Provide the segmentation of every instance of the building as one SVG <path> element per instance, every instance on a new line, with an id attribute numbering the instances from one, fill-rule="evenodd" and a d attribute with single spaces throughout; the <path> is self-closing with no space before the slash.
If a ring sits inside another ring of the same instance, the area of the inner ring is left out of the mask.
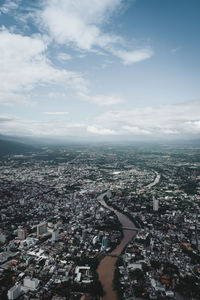
<path id="1" fill-rule="evenodd" d="M 107 249 L 109 245 L 109 241 L 107 237 L 105 235 L 102 239 L 102 249 Z"/>
<path id="2" fill-rule="evenodd" d="M 97 245 L 95 244 L 97 243 L 99 239 L 98 236 L 96 236 L 93 238 L 93 242 L 92 240 L 93 245 Z"/>
<path id="3" fill-rule="evenodd" d="M 20 228 L 17 230 L 18 238 L 21 240 L 25 240 L 27 236 L 27 232 L 25 228 Z"/>
<path id="4" fill-rule="evenodd" d="M 59 233 L 58 229 L 54 229 L 52 232 L 52 242 L 56 242 L 59 238 Z"/>
<path id="5" fill-rule="evenodd" d="M 13 300 L 18 298 L 20 296 L 21 290 L 21 285 L 16 285 L 14 286 L 8 290 L 8 291 L 7 295 L 9 300 Z"/>
<path id="6" fill-rule="evenodd" d="M 153 198 L 153 211 L 158 211 L 159 209 L 159 201 L 157 198 L 156 200 L 154 196 Z"/>
<path id="7" fill-rule="evenodd" d="M 48 223 L 44 222 L 37 225 L 37 234 L 38 236 L 43 234 L 47 233 L 47 224 Z"/>
<path id="8" fill-rule="evenodd" d="M 23 283 L 24 281 L 24 287 L 25 287 L 32 290 L 36 290 L 38 288 L 39 284 L 39 280 L 35 278 L 25 277 Z"/>
<path id="9" fill-rule="evenodd" d="M 128 263 L 127 268 L 133 270 L 139 269 L 142 270 L 142 263 Z"/>
<path id="10" fill-rule="evenodd" d="M 23 205 L 21 206 L 25 205 L 25 200 L 24 199 L 20 199 L 20 205 Z"/>
<path id="11" fill-rule="evenodd" d="M 84 229 L 82 232 L 82 239 L 84 242 L 87 238 L 87 233 L 88 235 L 87 229 Z"/>
<path id="12" fill-rule="evenodd" d="M 6 235 L 5 234 L 0 232 L 0 241 L 1 243 L 5 243 L 6 241 Z"/>
<path id="13" fill-rule="evenodd" d="M 83 282 L 82 283 L 90 284 L 92 280 L 91 281 L 90 267 L 88 266 L 77 266 L 75 270 L 76 277 L 75 277 L 74 281 L 79 283 Z"/>

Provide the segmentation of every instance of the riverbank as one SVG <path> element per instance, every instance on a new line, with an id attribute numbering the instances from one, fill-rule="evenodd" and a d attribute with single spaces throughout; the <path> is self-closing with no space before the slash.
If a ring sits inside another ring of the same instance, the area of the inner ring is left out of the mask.
<path id="1" fill-rule="evenodd" d="M 113 287 L 114 275 L 117 268 L 116 265 L 118 259 L 120 255 L 126 246 L 132 239 L 136 235 L 136 231 L 124 229 L 123 232 L 123 237 L 120 244 L 108 255 L 105 256 L 101 261 L 97 269 L 97 272 L 105 294 L 101 300 L 117 300 L 117 294 Z M 105 192 L 98 197 L 98 200 L 103 207 L 110 210 L 114 212 L 118 218 L 118 219 L 121 224 L 122 228 L 136 228 L 134 221 L 128 216 L 117 209 L 107 204 L 104 199 L 108 192 Z M 155 185 L 159 183 L 160 179 L 160 174 L 156 172 L 156 177 L 153 182 L 144 187 L 150 189 Z"/>
<path id="2" fill-rule="evenodd" d="M 105 256 L 101 261 L 97 269 L 97 272 L 104 291 L 105 291 L 105 295 L 101 298 L 104 300 L 117 300 L 117 297 L 116 292 L 113 288 L 113 285 L 114 273 L 116 269 L 116 263 L 119 257 L 123 250 L 136 234 L 136 231 L 135 231 L 124 229 L 123 232 L 124 235 L 120 243 L 110 254 Z M 125 215 L 115 209 L 111 206 L 108 206 L 104 200 L 103 199 L 106 194 L 107 193 L 100 195 L 99 200 L 102 206 L 114 212 L 117 216 L 123 228 L 124 227 L 136 228 L 133 222 Z"/>
<path id="3" fill-rule="evenodd" d="M 156 173 L 156 177 L 153 182 L 152 182 L 149 184 L 145 186 L 144 187 L 144 188 L 148 188 L 149 189 L 155 185 L 159 183 L 161 175 L 159 173 L 155 172 Z"/>

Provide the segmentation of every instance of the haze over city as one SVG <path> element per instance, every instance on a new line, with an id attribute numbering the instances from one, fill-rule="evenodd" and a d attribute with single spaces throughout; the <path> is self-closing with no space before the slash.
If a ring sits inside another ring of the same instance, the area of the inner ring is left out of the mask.
<path id="1" fill-rule="evenodd" d="M 65 138 L 112 140 L 126 139 L 131 140 L 141 139 L 148 140 L 160 138 L 173 139 L 189 138 L 198 139 L 200 131 L 200 87 L 199 82 L 200 58 L 200 42 L 199 38 L 200 22 L 199 14 L 200 4 L 198 0 L 178 0 L 174 1 L 146 0 L 75 0 L 50 0 L 46 1 L 18 0 L 4 0 L 0 4 L 0 134 L 14 136 Z"/>

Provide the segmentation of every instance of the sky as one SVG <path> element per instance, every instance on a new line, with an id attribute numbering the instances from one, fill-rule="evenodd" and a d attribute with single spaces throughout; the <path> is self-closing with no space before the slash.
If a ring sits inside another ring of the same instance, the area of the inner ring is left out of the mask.
<path id="1" fill-rule="evenodd" d="M 194 0 L 4 0 L 0 0 L 0 134 L 14 136 L 72 138 L 80 139 L 119 140 L 123 138 L 128 140 L 164 138 L 170 139 L 191 138 L 199 138 L 200 128 L 200 0 Z"/>

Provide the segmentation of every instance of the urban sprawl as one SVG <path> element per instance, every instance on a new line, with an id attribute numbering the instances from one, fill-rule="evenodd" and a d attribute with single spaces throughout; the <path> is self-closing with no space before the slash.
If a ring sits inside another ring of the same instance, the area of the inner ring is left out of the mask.
<path id="1" fill-rule="evenodd" d="M 152 146 L 76 146 L 57 148 L 46 147 L 37 152 L 2 157 L 0 161 L 0 205 L 1 209 L 0 224 L 0 299 L 46 299 L 61 300 L 67 299 L 106 299 L 106 291 L 100 279 L 100 264 L 106 256 L 112 257 L 112 253 L 130 230 L 134 235 L 126 244 L 119 255 L 116 255 L 116 262 L 112 284 L 117 299 L 174 299 L 179 300 L 200 299 L 200 156 L 198 147 Z M 120 212 L 132 222 L 132 227 L 127 229 L 115 212 Z"/>

